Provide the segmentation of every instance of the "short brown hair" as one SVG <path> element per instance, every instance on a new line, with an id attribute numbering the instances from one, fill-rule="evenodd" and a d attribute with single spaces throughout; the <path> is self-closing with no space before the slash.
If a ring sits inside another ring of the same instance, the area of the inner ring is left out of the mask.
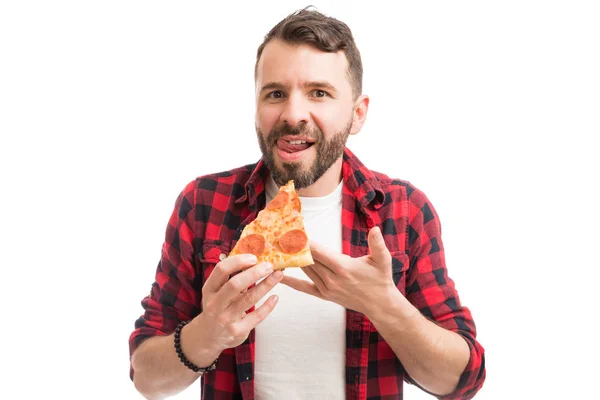
<path id="1" fill-rule="evenodd" d="M 363 68 L 360 53 L 355 43 L 351 30 L 345 23 L 313 10 L 309 10 L 310 6 L 291 14 L 274 26 L 265 37 L 263 43 L 258 47 L 255 68 L 255 80 L 257 75 L 258 62 L 267 43 L 275 38 L 291 44 L 308 44 L 324 52 L 336 52 L 343 50 L 348 61 L 348 74 L 355 100 L 362 92 L 362 82 Z"/>

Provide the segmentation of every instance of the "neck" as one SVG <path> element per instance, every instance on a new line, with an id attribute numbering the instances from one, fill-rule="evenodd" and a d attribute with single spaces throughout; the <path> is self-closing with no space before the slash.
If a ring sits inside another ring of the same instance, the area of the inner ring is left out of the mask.
<path id="1" fill-rule="evenodd" d="M 302 197 L 320 197 L 325 196 L 333 192 L 339 184 L 342 178 L 342 171 L 343 157 L 340 157 L 316 182 L 309 186 L 298 190 L 298 195 Z"/>

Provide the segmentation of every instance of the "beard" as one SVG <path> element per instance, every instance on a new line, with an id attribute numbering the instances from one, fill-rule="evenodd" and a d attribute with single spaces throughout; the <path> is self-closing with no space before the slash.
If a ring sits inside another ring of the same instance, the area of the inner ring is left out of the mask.
<path id="1" fill-rule="evenodd" d="M 261 130 L 256 126 L 257 136 L 263 159 L 270 170 L 275 183 L 280 186 L 285 185 L 288 181 L 294 180 L 295 189 L 301 189 L 310 186 L 318 180 L 343 154 L 352 125 L 352 118 L 342 131 L 335 133 L 328 141 L 318 127 L 310 128 L 304 123 L 295 128 L 286 123 L 275 127 L 266 138 Z M 286 135 L 302 135 L 311 138 L 315 143 L 311 145 L 316 147 L 316 157 L 312 164 L 303 170 L 303 162 L 283 162 L 281 166 L 276 165 L 274 156 L 277 140 Z"/>

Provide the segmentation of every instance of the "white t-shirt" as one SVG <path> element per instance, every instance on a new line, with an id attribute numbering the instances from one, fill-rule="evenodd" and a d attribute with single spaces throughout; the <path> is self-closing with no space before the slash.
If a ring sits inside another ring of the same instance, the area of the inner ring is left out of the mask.
<path id="1" fill-rule="evenodd" d="M 256 328 L 255 395 L 257 400 L 287 399 L 345 399 L 346 311 L 342 306 L 297 291 L 280 283 L 256 305 L 260 306 L 271 294 L 279 295 L 279 301 L 272 313 Z M 342 253 L 342 195 L 343 181 L 337 188 L 327 196 L 316 198 L 300 197 L 305 227 L 310 239 L 320 243 L 332 250 Z M 272 179 L 267 179 L 266 194 L 268 203 L 280 190 Z M 285 275 L 310 280 L 300 268 L 289 268 L 285 270 Z"/>

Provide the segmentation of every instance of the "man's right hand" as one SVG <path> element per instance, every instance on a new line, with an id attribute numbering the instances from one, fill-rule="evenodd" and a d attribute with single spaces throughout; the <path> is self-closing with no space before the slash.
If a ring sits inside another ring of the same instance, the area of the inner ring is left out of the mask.
<path id="1" fill-rule="evenodd" d="M 243 343 L 251 331 L 271 313 L 278 300 L 276 295 L 271 296 L 259 307 L 247 314 L 246 311 L 250 309 L 274 287 L 283 277 L 282 271 L 273 271 L 272 265 L 268 263 L 256 264 L 257 260 L 255 256 L 247 254 L 243 254 L 230 257 L 218 263 L 204 285 L 202 291 L 202 313 L 183 329 L 181 337 L 183 351 L 189 359 L 205 360 L 211 357 L 215 358 L 225 349 L 235 347 Z M 195 349 L 202 349 L 209 352 L 194 357 Z M 248 291 L 247 289 L 261 279 L 267 277 Z M 204 367 L 207 361 L 197 365 Z"/>

